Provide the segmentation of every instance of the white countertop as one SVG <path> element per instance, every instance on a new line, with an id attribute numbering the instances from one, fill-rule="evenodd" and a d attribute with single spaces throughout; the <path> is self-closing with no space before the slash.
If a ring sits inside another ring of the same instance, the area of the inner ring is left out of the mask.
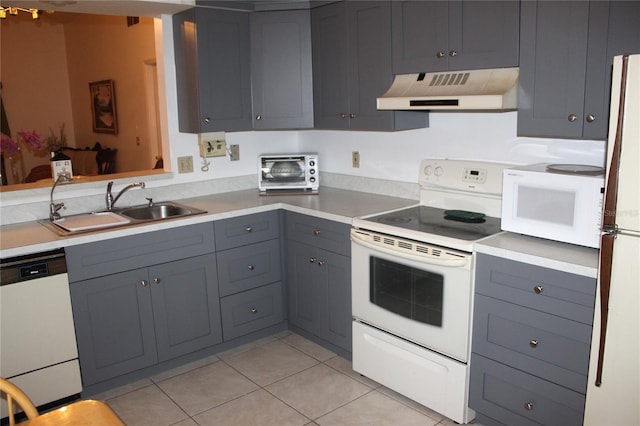
<path id="1" fill-rule="evenodd" d="M 588 277 L 597 278 L 599 250 L 591 248 L 569 244 L 507 232 L 504 232 L 488 238 L 476 244 L 475 248 L 477 252 L 501 257 L 517 261 L 536 265 Z"/>
<path id="2" fill-rule="evenodd" d="M 353 218 L 417 204 L 416 200 L 324 187 L 315 195 L 277 195 L 261 196 L 256 189 L 230 192 L 194 198 L 172 200 L 198 209 L 207 210 L 206 214 L 144 224 L 78 234 L 71 236 L 60 236 L 41 223 L 34 221 L 0 226 L 0 258 L 6 258 L 56 249 L 63 247 L 165 229 L 217 220 L 242 215 L 277 209 L 283 209 L 350 224 Z"/>

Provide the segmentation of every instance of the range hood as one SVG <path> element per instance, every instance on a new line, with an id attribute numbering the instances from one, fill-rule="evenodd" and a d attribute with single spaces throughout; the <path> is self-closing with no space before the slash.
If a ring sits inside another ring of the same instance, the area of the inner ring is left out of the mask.
<path id="1" fill-rule="evenodd" d="M 517 97 L 519 68 L 484 69 L 474 70 L 396 75 L 389 90 L 377 99 L 377 109 L 382 110 L 515 110 L 517 106 Z"/>

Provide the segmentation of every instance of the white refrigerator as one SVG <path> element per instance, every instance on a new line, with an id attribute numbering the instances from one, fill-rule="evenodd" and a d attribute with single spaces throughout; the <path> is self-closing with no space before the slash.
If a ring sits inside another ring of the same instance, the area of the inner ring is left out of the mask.
<path id="1" fill-rule="evenodd" d="M 640 171 L 640 54 L 614 57 L 609 134 L 607 146 L 607 163 L 598 285 L 586 400 L 584 424 L 589 426 L 640 425 Z"/>

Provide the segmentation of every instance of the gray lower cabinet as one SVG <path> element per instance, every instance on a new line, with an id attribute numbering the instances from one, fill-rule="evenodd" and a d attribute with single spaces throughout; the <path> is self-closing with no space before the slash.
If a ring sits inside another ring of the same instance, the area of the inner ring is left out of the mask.
<path id="1" fill-rule="evenodd" d="M 523 1 L 521 7 L 520 83 L 518 113 L 518 135 L 533 136 L 596 139 L 605 139 L 607 135 L 610 96 L 611 68 L 614 56 L 626 53 L 640 53 L 640 1 Z"/>
<path id="2" fill-rule="evenodd" d="M 214 251 L 213 224 L 205 223 L 67 247 L 66 253 L 73 311 L 83 383 L 85 387 L 219 343 L 222 339 L 217 274 Z"/>
<path id="3" fill-rule="evenodd" d="M 519 1 L 417 1 L 392 1 L 393 72 L 397 74 L 487 68 L 518 67 L 519 37 Z"/>
<path id="4" fill-rule="evenodd" d="M 313 128 L 313 97 L 310 10 L 288 10 L 282 11 L 255 12 L 250 14 L 251 47 L 251 74 L 253 117 L 253 126 L 254 130 Z"/>
<path id="5" fill-rule="evenodd" d="M 314 124 L 317 129 L 385 130 L 397 130 L 426 127 L 428 123 L 428 116 L 426 112 L 406 111 L 377 111 L 376 98 L 384 93 L 390 86 L 393 79 L 391 56 L 391 6 L 389 1 L 344 1 L 315 8 L 311 10 L 313 65 Z"/>
<path id="6" fill-rule="evenodd" d="M 83 384 L 87 386 L 217 344 L 222 341 L 215 259 L 214 254 L 210 254 L 129 271 L 70 283 Z"/>
<path id="7" fill-rule="evenodd" d="M 349 225 L 294 213 L 287 213 L 287 281 L 289 292 L 289 323 L 349 353 L 352 351 L 351 320 L 351 271 L 349 229 Z"/>
<path id="8" fill-rule="evenodd" d="M 249 14 L 245 12 L 200 7 L 187 10 L 173 15 L 173 30 L 175 53 L 179 131 L 189 133 L 204 133 L 218 131 L 243 131 L 252 129 L 250 62 Z"/>
<path id="9" fill-rule="evenodd" d="M 220 288 L 223 340 L 227 341 L 283 322 L 285 317 L 284 298 L 284 289 L 282 281 L 282 264 L 280 230 L 280 213 L 276 211 L 235 217 L 215 222 L 216 244 L 219 249 L 224 248 L 216 253 L 218 268 L 218 277 Z"/>
<path id="10" fill-rule="evenodd" d="M 479 253 L 476 265 L 476 292 L 474 305 L 470 395 L 469 406 L 477 412 L 477 422 L 486 425 L 582 425 L 584 410 L 596 285 L 595 279 Z"/>

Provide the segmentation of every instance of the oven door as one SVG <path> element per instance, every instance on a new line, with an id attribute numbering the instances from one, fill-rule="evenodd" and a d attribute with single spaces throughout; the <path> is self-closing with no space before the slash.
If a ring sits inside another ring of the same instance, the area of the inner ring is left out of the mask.
<path id="1" fill-rule="evenodd" d="M 361 230 L 353 229 L 351 233 L 352 247 L 352 310 L 354 319 L 463 362 L 467 362 L 468 354 L 470 310 L 471 306 L 471 274 L 472 254 Z"/>

